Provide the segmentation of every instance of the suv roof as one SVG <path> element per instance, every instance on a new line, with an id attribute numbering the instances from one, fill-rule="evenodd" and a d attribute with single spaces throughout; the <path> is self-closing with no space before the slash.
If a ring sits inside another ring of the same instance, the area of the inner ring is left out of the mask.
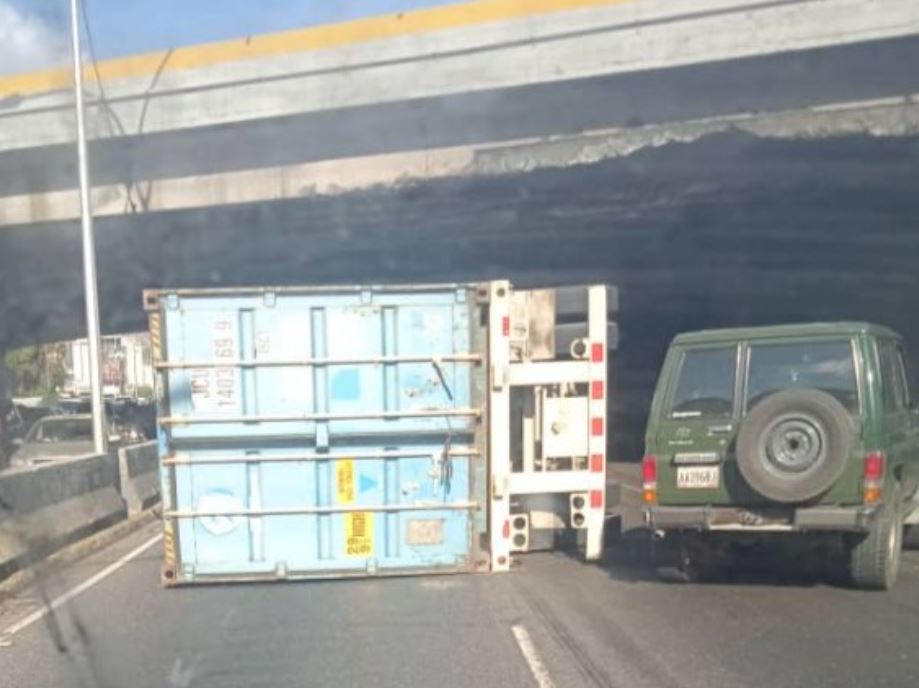
<path id="1" fill-rule="evenodd" d="M 698 344 L 728 341 L 785 337 L 866 334 L 900 339 L 901 335 L 888 327 L 866 322 L 850 322 L 825 322 L 792 324 L 769 326 L 734 328 L 705 330 L 678 334 L 673 341 L 673 345 L 688 344 Z"/>

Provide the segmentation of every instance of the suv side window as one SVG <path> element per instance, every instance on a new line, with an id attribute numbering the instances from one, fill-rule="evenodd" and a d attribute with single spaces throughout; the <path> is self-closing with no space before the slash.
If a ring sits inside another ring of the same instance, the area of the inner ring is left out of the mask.
<path id="1" fill-rule="evenodd" d="M 906 408 L 908 404 L 906 396 L 905 377 L 902 360 L 895 344 L 888 340 L 878 340 L 877 345 L 882 387 L 882 395 L 885 407 L 888 412 L 894 412 L 901 411 Z"/>
<path id="2" fill-rule="evenodd" d="M 902 376 L 905 404 L 907 408 L 911 407 L 915 402 L 914 391 L 911 387 L 911 371 L 902 347 L 899 343 L 896 347 L 896 355 L 898 367 Z"/>
<path id="3" fill-rule="evenodd" d="M 720 417 L 732 415 L 734 405 L 734 397 L 737 356 L 737 346 L 703 349 L 689 349 L 684 352 L 679 367 L 678 377 L 669 406 L 669 415 L 674 418 Z"/>

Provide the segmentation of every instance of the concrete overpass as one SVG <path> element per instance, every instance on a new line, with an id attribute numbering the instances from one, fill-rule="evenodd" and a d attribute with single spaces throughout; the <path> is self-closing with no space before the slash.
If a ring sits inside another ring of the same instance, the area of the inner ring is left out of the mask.
<path id="1" fill-rule="evenodd" d="M 919 6 L 911 0 L 629 0 L 487 0 L 113 61 L 87 69 L 95 90 L 92 145 L 104 326 L 110 332 L 143 327 L 138 293 L 147 286 L 469 279 L 508 275 L 520 284 L 605 279 L 623 287 L 623 345 L 616 377 L 622 413 L 638 422 L 659 357 L 670 335 L 680 329 L 745 322 L 852 317 L 880 320 L 919 340 L 919 324 L 910 309 L 917 285 L 919 196 L 915 195 L 919 137 Z M 50 72 L 0 79 L 0 347 L 82 334 L 76 194 L 66 73 Z M 635 434 L 621 451 L 635 453 Z"/>
<path id="2" fill-rule="evenodd" d="M 817 137 L 850 133 L 894 134 L 915 132 L 919 74 L 907 66 L 919 62 L 919 8 L 910 0 L 491 0 L 474 2 L 117 60 L 86 68 L 97 95 L 91 109 L 97 213 L 105 216 L 303 197 L 435 177 L 497 173 L 589 162 L 624 155 L 648 145 L 690 140 L 732 127 L 774 137 Z M 67 70 L 0 78 L 0 226 L 72 220 L 77 213 Z"/>

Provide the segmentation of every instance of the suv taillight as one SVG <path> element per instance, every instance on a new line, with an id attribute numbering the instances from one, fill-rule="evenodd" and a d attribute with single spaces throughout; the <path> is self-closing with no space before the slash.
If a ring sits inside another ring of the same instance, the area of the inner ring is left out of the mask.
<path id="1" fill-rule="evenodd" d="M 882 495 L 883 481 L 886 459 L 884 452 L 870 452 L 865 455 L 863 465 L 863 499 L 864 503 L 869 504 L 878 502 Z"/>
<path id="2" fill-rule="evenodd" d="M 642 465 L 642 489 L 643 501 L 646 503 L 657 503 L 657 457 L 652 455 L 647 455 L 643 458 Z"/>

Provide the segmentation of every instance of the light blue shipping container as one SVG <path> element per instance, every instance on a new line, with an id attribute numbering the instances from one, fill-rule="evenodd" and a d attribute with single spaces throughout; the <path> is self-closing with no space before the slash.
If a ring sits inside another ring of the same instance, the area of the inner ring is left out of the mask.
<path id="1" fill-rule="evenodd" d="M 469 571 L 487 567 L 485 407 L 487 331 L 475 284 L 412 287 L 186 290 L 149 292 L 145 295 L 156 363 L 165 535 L 164 584 L 200 582 Z"/>

